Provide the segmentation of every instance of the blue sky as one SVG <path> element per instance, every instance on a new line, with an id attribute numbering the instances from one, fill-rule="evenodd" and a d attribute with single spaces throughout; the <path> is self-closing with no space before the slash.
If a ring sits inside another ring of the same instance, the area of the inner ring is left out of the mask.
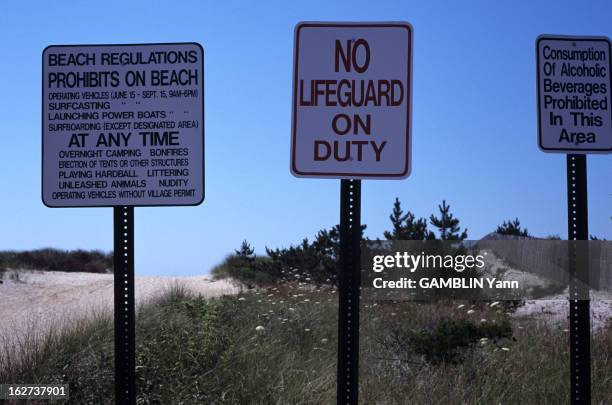
<path id="1" fill-rule="evenodd" d="M 536 146 L 535 38 L 540 34 L 612 35 L 612 5 L 605 0 L 590 1 L 588 5 L 574 1 L 466 1 L 462 2 L 358 1 L 247 2 L 223 1 L 7 2 L 0 15 L 0 179 L 3 188 L 0 203 L 0 250 L 48 247 L 110 250 L 112 246 L 112 208 L 49 209 L 40 201 L 41 51 L 49 44 L 135 43 L 197 41 L 205 48 L 206 148 L 206 200 L 200 207 L 136 208 L 136 273 L 182 275 L 204 273 L 247 238 L 261 254 L 266 246 L 287 246 L 339 222 L 339 180 L 294 179 L 289 170 L 293 26 L 300 21 L 409 21 L 414 29 L 412 177 L 402 181 L 363 181 L 362 221 L 368 225 L 367 236 L 378 237 L 388 226 L 388 216 L 395 196 L 417 216 L 429 216 L 445 198 L 473 238 L 480 238 L 506 219 L 518 217 L 531 233 L 542 236 L 556 234 L 566 237 L 565 155 L 542 153 Z M 612 156 L 589 156 L 588 163 L 590 233 L 612 239 Z"/>

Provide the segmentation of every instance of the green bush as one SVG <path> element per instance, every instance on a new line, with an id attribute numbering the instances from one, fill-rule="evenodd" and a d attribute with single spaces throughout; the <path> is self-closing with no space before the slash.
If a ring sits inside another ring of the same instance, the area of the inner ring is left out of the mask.
<path id="1" fill-rule="evenodd" d="M 67 251 L 50 248 L 27 251 L 4 251 L 0 252 L 0 268 L 40 270 L 72 272 L 84 272 L 103 273 L 113 268 L 113 254 L 95 250 L 91 251 L 79 250 Z"/>
<path id="2" fill-rule="evenodd" d="M 324 284 L 337 285 L 340 245 L 340 230 L 338 224 L 329 230 L 325 229 L 320 230 L 311 244 L 306 237 L 300 245 L 279 249 L 266 248 L 266 252 L 271 259 L 275 274 L 279 274 L 283 280 L 298 281 L 304 281 L 319 285 Z M 366 228 L 366 225 L 361 225 L 361 238 Z"/>
<path id="3" fill-rule="evenodd" d="M 321 235 L 328 232 L 325 230 L 321 230 L 314 243 L 309 243 L 308 239 L 304 239 L 302 243 L 299 245 L 281 249 L 267 249 L 267 253 L 271 259 L 271 263 L 276 274 L 280 274 L 282 280 L 293 281 L 306 281 L 318 284 L 336 284 L 338 268 L 338 250 L 337 243 L 330 240 L 323 243 L 319 243 L 322 239 Z"/>
<path id="4" fill-rule="evenodd" d="M 280 276 L 276 274 L 269 258 L 261 257 L 255 257 L 249 260 L 237 255 L 230 255 L 224 259 L 222 263 L 214 267 L 211 272 L 215 280 L 216 279 L 231 278 L 246 286 L 248 288 L 253 288 L 259 286 L 265 286 L 275 284 L 280 280 Z"/>
<path id="5" fill-rule="evenodd" d="M 213 269 L 212 274 L 216 279 L 230 277 L 244 284 L 249 288 L 286 282 L 306 282 L 314 284 L 337 284 L 339 248 L 339 226 L 337 225 L 330 230 L 324 229 L 320 230 L 312 243 L 305 238 L 300 245 L 279 249 L 271 249 L 266 247 L 267 257 L 254 256 L 254 251 L 247 241 L 243 242 L 240 248 Z M 362 234 L 366 226 L 362 225 Z"/>
<path id="6" fill-rule="evenodd" d="M 411 361 L 415 361 L 415 357 L 431 364 L 448 363 L 459 363 L 467 351 L 483 337 L 494 341 L 512 337 L 512 329 L 509 321 L 494 323 L 484 323 L 477 324 L 468 320 L 445 319 L 436 323 L 429 328 L 417 330 L 409 329 L 397 329 L 391 334 L 389 343 L 400 356 Z"/>
<path id="7" fill-rule="evenodd" d="M 279 275 L 274 273 L 274 269 L 268 258 L 255 256 L 254 250 L 245 239 L 240 248 L 233 254 L 226 257 L 223 262 L 215 267 L 211 272 L 215 279 L 231 278 L 249 288 L 253 288 L 257 286 L 264 286 L 274 284 L 279 280 Z"/>

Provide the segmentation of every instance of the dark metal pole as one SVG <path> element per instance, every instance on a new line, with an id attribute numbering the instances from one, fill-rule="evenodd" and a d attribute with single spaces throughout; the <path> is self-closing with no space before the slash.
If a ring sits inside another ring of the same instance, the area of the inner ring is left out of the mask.
<path id="1" fill-rule="evenodd" d="M 115 403 L 119 405 L 136 405 L 135 354 L 135 311 L 134 288 L 134 208 L 130 206 L 118 206 L 113 208 L 114 212 L 114 314 L 115 336 Z"/>
<path id="2" fill-rule="evenodd" d="M 361 231 L 361 180 L 341 180 L 340 213 L 340 249 L 338 281 L 339 285 L 338 349 L 337 376 L 337 404 L 357 405 L 358 401 L 359 321 L 360 289 L 360 253 Z"/>
<path id="3" fill-rule="evenodd" d="M 568 229 L 569 251 L 570 301 L 570 367 L 571 405 L 591 404 L 591 355 L 590 344 L 591 334 L 590 321 L 589 280 L 588 250 L 585 242 L 572 243 L 571 241 L 588 241 L 588 212 L 586 155 L 567 154 Z"/>

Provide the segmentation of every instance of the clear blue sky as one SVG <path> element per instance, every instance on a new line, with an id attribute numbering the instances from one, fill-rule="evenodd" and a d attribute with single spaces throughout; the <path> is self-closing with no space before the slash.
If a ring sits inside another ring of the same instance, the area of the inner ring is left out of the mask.
<path id="1" fill-rule="evenodd" d="M 194 274 L 206 272 L 246 238 L 262 253 L 265 246 L 287 246 L 338 222 L 339 180 L 295 179 L 289 171 L 293 25 L 302 20 L 341 21 L 409 21 L 414 27 L 413 159 L 411 178 L 401 181 L 364 181 L 362 219 L 371 238 L 383 235 L 394 198 L 399 196 L 404 206 L 420 216 L 429 216 L 444 198 L 469 231 L 470 238 L 480 238 L 506 219 L 517 217 L 534 235 L 558 234 L 566 238 L 565 155 L 542 153 L 536 146 L 535 38 L 541 33 L 612 36 L 612 6 L 609 1 L 449 1 L 444 3 L 431 1 L 297 1 L 121 1 L 8 2 L 3 5 L 0 20 L 0 250 L 48 247 L 110 250 L 112 246 L 112 208 L 48 209 L 40 201 L 41 93 L 41 51 L 49 44 L 75 44 L 197 41 L 205 47 L 206 113 L 206 200 L 200 207 L 136 208 L 136 270 L 138 274 Z M 612 155 L 588 157 L 590 233 L 612 239 Z"/>

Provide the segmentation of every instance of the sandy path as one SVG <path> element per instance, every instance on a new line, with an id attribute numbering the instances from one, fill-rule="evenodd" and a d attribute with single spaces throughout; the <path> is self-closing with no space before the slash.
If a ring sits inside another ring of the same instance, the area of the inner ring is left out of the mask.
<path id="1" fill-rule="evenodd" d="M 10 343 L 34 333 L 38 335 L 46 331 L 52 326 L 85 317 L 93 311 L 97 312 L 112 311 L 113 303 L 113 274 L 49 272 L 35 272 L 25 271 L 19 272 L 19 282 L 10 278 L 8 272 L 5 276 L 0 288 L 0 338 L 4 338 L 4 343 Z M 195 293 L 208 297 L 237 293 L 239 289 L 226 280 L 214 281 L 207 275 L 188 277 L 170 277 L 150 276 L 136 277 L 135 284 L 136 304 L 141 304 L 163 292 L 177 282 Z"/>

